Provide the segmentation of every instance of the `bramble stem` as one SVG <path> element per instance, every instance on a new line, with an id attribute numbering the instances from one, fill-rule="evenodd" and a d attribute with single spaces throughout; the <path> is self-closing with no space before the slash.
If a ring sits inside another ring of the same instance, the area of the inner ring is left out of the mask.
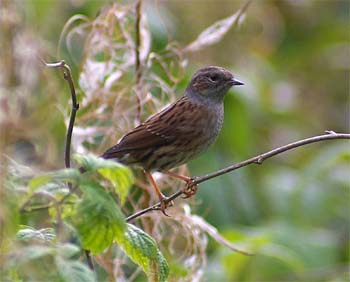
<path id="1" fill-rule="evenodd" d="M 63 72 L 64 78 L 68 83 L 70 90 L 72 102 L 72 109 L 66 136 L 65 149 L 65 156 L 64 160 L 66 169 L 71 167 L 70 159 L 71 153 L 71 142 L 74 125 L 76 114 L 79 109 L 79 105 L 76 98 L 76 93 L 72 76 L 70 68 L 68 64 L 66 64 L 64 60 L 56 63 L 47 63 L 42 60 L 42 61 L 46 67 L 55 68 L 62 68 Z M 84 250 L 89 268 L 94 272 L 94 266 L 90 254 L 90 250 Z M 69 186 L 70 191 L 60 202 L 62 203 L 76 188 L 72 188 L 71 183 L 68 183 L 68 188 Z"/>

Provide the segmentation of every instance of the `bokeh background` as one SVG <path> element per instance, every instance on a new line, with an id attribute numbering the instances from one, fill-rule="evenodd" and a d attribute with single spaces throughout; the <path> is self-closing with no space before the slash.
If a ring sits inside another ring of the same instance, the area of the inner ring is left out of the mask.
<path id="1" fill-rule="evenodd" d="M 196 52 L 184 54 L 187 61 L 186 72 L 176 95 L 181 96 L 181 90 L 197 68 L 207 65 L 218 65 L 230 69 L 246 85 L 234 89 L 225 99 L 225 125 L 216 143 L 206 154 L 188 164 L 191 175 L 203 175 L 292 141 L 321 134 L 326 130 L 349 132 L 350 112 L 349 108 L 350 28 L 349 1 L 253 1 L 238 27 L 234 27 L 216 44 Z M 247 245 L 259 246 L 259 255 L 252 258 L 240 255 L 210 240 L 207 250 L 207 261 L 202 281 L 343 281 L 348 280 L 350 215 L 350 150 L 348 141 L 336 140 L 309 145 L 270 159 L 260 166 L 252 165 L 201 184 L 197 197 L 198 203 L 193 208 L 231 242 L 242 241 Z M 69 112 L 67 88 L 58 74 L 37 64 L 37 55 L 53 60 L 65 59 L 71 66 L 76 80 L 78 79 L 82 58 L 82 42 L 74 41 L 69 49 L 59 38 L 66 23 L 72 16 L 79 14 L 93 19 L 108 2 L 76 0 L 66 1 L 11 1 L 1 0 L 0 100 L 1 150 L 21 163 L 47 169 L 63 168 L 63 155 L 65 128 L 65 116 Z M 145 1 L 143 7 L 151 32 L 151 50 L 160 51 L 171 41 L 176 41 L 179 46 L 186 46 L 196 38 L 199 33 L 216 21 L 231 15 L 243 5 L 243 1 L 181 1 Z"/>

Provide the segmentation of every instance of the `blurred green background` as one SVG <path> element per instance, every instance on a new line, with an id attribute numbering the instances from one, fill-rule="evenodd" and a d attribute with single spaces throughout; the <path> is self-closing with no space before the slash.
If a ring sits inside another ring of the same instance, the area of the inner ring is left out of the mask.
<path id="1" fill-rule="evenodd" d="M 225 99 L 225 125 L 217 142 L 207 153 L 189 164 L 191 175 L 203 175 L 287 143 L 333 130 L 337 132 L 349 132 L 350 113 L 349 108 L 350 28 L 349 1 L 253 1 L 239 27 L 231 29 L 220 42 L 199 52 L 188 54 L 187 81 L 197 68 L 207 65 L 218 65 L 232 70 L 246 85 L 232 91 Z M 203 281 L 348 281 L 350 210 L 350 153 L 349 142 L 338 140 L 309 145 L 270 159 L 260 166 L 252 165 L 201 184 L 197 197 L 201 203 L 194 210 L 213 225 L 228 239 L 254 245 L 261 255 L 252 258 L 244 257 L 212 242 L 209 246 L 207 267 L 203 277 Z M 65 59 L 73 68 L 76 77 L 80 67 L 72 59 L 65 46 L 58 47 L 59 36 L 67 20 L 76 13 L 94 18 L 108 1 L 67 0 L 63 1 L 1 1 L 2 5 L 14 5 L 13 28 L 22 30 L 26 36 L 12 41 L 23 46 L 23 52 L 14 54 L 15 62 L 6 62 L 12 47 L 5 44 L 9 29 L 3 27 L 1 37 L 2 66 L 20 68 L 27 64 L 19 77 L 9 77 L 2 71 L 2 97 L 14 95 L 9 100 L 15 103 L 22 115 L 14 115 L 11 122 L 2 123 L 2 147 L 8 154 L 33 161 L 32 157 L 24 156 L 18 149 L 22 143 L 35 144 L 35 158 L 46 161 L 49 168 L 63 167 L 62 157 L 65 127 L 61 112 L 65 112 L 68 99 L 63 93 L 69 93 L 60 78 L 47 71 L 41 72 L 39 82 L 22 91 L 18 89 L 24 81 L 31 79 L 31 69 L 36 68 L 30 55 L 26 57 L 25 47 L 35 45 L 52 60 Z M 171 39 L 185 46 L 195 39 L 201 31 L 216 21 L 231 15 L 242 6 L 243 1 L 145 1 L 144 6 L 152 33 L 152 50 L 161 50 Z M 47 84 L 57 89 L 57 93 L 46 93 Z M 61 49 L 61 57 L 55 58 L 57 49 Z M 25 107 L 19 103 L 23 100 L 27 101 Z M 14 91 L 6 91 L 13 85 Z"/>

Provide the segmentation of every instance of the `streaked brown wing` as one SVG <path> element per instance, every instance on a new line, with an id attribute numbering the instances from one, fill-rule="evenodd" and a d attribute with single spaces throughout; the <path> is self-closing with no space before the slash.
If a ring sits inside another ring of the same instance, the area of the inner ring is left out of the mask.
<path id="1" fill-rule="evenodd" d="M 125 135 L 118 144 L 112 147 L 105 152 L 102 157 L 107 159 L 112 158 L 119 158 L 121 154 L 123 154 L 134 151 L 153 149 L 172 143 L 177 138 L 178 134 L 177 123 L 182 122 L 181 118 L 184 110 L 189 110 L 190 103 L 187 97 L 185 95 L 172 105 L 170 105 L 160 112 L 152 116 L 143 123 Z M 175 110 L 180 107 L 181 110 Z"/>

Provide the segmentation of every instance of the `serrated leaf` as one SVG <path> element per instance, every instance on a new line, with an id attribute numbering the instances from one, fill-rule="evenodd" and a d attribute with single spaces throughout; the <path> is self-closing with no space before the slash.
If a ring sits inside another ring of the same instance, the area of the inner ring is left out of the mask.
<path id="1" fill-rule="evenodd" d="M 157 255 L 157 257 L 155 261 L 157 263 L 153 266 L 155 266 L 155 270 L 157 271 L 157 279 L 154 280 L 159 281 L 166 281 L 167 278 L 169 274 L 169 268 L 168 263 L 162 253 L 158 250 Z"/>
<path id="2" fill-rule="evenodd" d="M 120 199 L 122 205 L 124 205 L 127 196 L 131 186 L 133 183 L 133 179 L 132 175 L 131 170 L 124 166 L 120 166 L 122 167 L 112 169 L 110 168 L 102 168 L 98 169 L 98 172 L 112 183 L 115 189 L 115 191 L 118 195 Z"/>
<path id="3" fill-rule="evenodd" d="M 123 165 L 117 162 L 109 160 L 103 159 L 103 158 L 91 155 L 84 155 L 76 154 L 75 153 L 74 158 L 79 164 L 83 166 L 86 171 L 96 171 L 101 168 L 117 168 L 124 167 Z"/>
<path id="4" fill-rule="evenodd" d="M 102 176 L 110 181 L 114 187 L 115 191 L 118 195 L 121 201 L 122 205 L 124 204 L 130 188 L 133 183 L 133 178 L 131 170 L 127 167 L 121 164 L 114 161 L 108 160 L 98 157 L 91 155 L 75 155 L 75 159 L 83 166 L 86 171 L 96 171 Z"/>
<path id="5" fill-rule="evenodd" d="M 94 183 L 84 183 L 80 186 L 84 194 L 83 199 L 78 203 L 75 214 L 73 217 L 73 223 L 77 230 L 82 242 L 82 246 L 95 254 L 100 253 L 112 244 L 115 237 L 119 234 L 124 232 L 125 226 L 124 216 L 119 208 L 110 194 L 105 191 L 102 187 Z"/>
<path id="6" fill-rule="evenodd" d="M 33 240 L 33 239 L 42 241 L 47 242 L 49 242 L 55 239 L 56 235 L 53 228 L 45 228 L 37 230 L 29 226 L 21 226 L 21 229 L 17 232 L 16 236 L 18 240 L 25 241 Z"/>
<path id="7" fill-rule="evenodd" d="M 115 238 L 117 242 L 128 256 L 137 264 L 141 267 L 148 277 L 149 281 L 165 281 L 168 276 L 169 272 L 169 268 L 167 262 L 162 254 L 158 248 L 156 243 L 154 239 L 146 233 L 140 229 L 131 224 L 127 224 L 127 228 L 124 233 L 118 234 Z"/>
<path id="8" fill-rule="evenodd" d="M 56 257 L 56 263 L 58 270 L 59 274 L 63 280 L 63 281 L 70 282 L 72 281 L 77 282 L 93 282 L 97 281 L 93 272 L 86 266 L 82 263 L 78 261 L 70 260 L 66 260 L 60 257 Z"/>

